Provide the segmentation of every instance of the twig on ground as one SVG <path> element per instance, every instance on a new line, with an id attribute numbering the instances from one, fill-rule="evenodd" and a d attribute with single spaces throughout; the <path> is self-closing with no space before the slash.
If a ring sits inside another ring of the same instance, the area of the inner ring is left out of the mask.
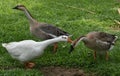
<path id="1" fill-rule="evenodd" d="M 88 12 L 92 14 L 95 14 L 95 12 L 90 11 L 83 8 L 73 7 L 75 6 L 71 6 L 65 5 L 68 7 L 81 10 Z"/>
<path id="2" fill-rule="evenodd" d="M 118 8 L 118 12 L 120 15 L 120 8 Z"/>
<path id="3" fill-rule="evenodd" d="M 116 23 L 120 25 L 120 22 L 118 20 L 114 20 L 115 22 Z"/>
<path id="4" fill-rule="evenodd" d="M 79 8 L 74 6 L 64 5 L 67 7 L 77 9 L 85 11 L 92 14 L 95 14 L 95 12 L 88 10 L 87 10 L 83 8 Z M 62 3 L 56 3 L 56 4 L 64 6 Z"/>

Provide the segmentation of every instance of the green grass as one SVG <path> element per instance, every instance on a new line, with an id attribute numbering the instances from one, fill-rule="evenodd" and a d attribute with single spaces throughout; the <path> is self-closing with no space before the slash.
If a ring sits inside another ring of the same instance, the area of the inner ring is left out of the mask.
<path id="1" fill-rule="evenodd" d="M 116 20 L 120 21 L 120 16 L 117 11 L 118 10 L 116 9 L 120 7 L 120 1 L 118 0 L 34 0 L 32 1 L 28 0 L 22 1 L 24 0 L 1 0 L 0 3 L 0 43 L 6 42 L 19 41 L 28 39 L 32 39 L 37 41 L 41 41 L 39 39 L 31 35 L 29 31 L 29 24 L 23 12 L 14 10 L 12 8 L 18 4 L 24 4 L 29 10 L 34 17 L 36 19 L 41 22 L 47 22 L 45 23 L 53 24 L 58 27 L 68 32 L 73 35 L 72 39 L 74 39 L 91 31 L 102 31 L 114 34 L 120 36 L 120 32 L 118 27 L 120 27 L 120 25 L 115 23 L 114 20 Z M 119 46 L 120 44 L 119 40 L 116 44 L 115 48 L 111 51 L 109 52 L 110 56 L 110 60 L 109 61 L 105 61 L 105 57 L 101 58 L 98 57 L 96 61 L 93 60 L 92 51 L 84 46 L 82 42 L 75 50 L 72 54 L 68 54 L 68 52 L 70 44 L 66 43 L 59 43 L 59 47 L 57 53 L 55 54 L 52 53 L 52 48 L 50 47 L 47 48 L 43 56 L 37 59 L 33 60 L 36 64 L 36 67 L 32 70 L 27 70 L 22 67 L 25 67 L 16 60 L 13 60 L 10 56 L 2 46 L 0 46 L 0 75 L 7 75 L 5 76 L 18 75 L 34 75 L 38 76 L 42 74 L 39 69 L 40 67 L 47 66 L 52 66 L 52 65 L 56 66 L 71 67 L 75 67 L 84 69 L 85 71 L 90 73 L 92 72 L 96 74 L 98 76 L 119 76 L 120 74 L 120 50 Z M 62 48 L 61 49 L 62 45 L 67 45 L 66 48 Z M 94 12 L 94 14 L 89 12 L 89 11 Z M 114 29 L 117 28 L 116 30 Z"/>

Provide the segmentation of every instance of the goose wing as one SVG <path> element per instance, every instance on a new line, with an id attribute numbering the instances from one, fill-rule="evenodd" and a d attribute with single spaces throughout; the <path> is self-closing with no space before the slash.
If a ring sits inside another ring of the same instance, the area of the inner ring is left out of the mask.
<path id="1" fill-rule="evenodd" d="M 114 35 L 102 32 L 98 32 L 97 38 L 102 41 L 106 42 L 113 43 L 117 40 L 118 37 Z"/>
<path id="2" fill-rule="evenodd" d="M 97 48 L 95 49 L 102 50 L 109 50 L 111 47 L 111 43 L 99 40 L 96 39 L 96 46 Z"/>
<path id="3" fill-rule="evenodd" d="M 43 24 L 43 26 L 40 26 L 40 29 L 46 33 L 47 33 L 52 36 L 53 35 L 54 36 L 67 35 L 67 36 L 70 35 L 66 32 L 54 26 L 47 24 Z"/>

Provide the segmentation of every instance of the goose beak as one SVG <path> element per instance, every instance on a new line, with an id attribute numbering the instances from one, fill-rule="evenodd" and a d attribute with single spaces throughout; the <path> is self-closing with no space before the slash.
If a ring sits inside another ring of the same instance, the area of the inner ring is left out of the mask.
<path id="1" fill-rule="evenodd" d="M 69 54 L 74 50 L 74 48 L 72 44 L 70 47 Z"/>
<path id="2" fill-rule="evenodd" d="M 17 5 L 16 7 L 12 8 L 13 9 L 18 9 Z"/>
<path id="3" fill-rule="evenodd" d="M 74 42 L 69 38 L 68 37 L 68 42 L 70 43 Z"/>

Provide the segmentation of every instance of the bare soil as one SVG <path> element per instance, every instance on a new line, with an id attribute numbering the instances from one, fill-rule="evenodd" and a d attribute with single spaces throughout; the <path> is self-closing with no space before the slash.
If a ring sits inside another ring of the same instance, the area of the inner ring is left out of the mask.
<path id="1" fill-rule="evenodd" d="M 94 74 L 90 74 L 86 73 L 81 69 L 75 68 L 69 68 L 57 67 L 52 66 L 48 67 L 45 67 L 41 68 L 41 72 L 42 72 L 44 76 L 96 76 Z"/>
<path id="2" fill-rule="evenodd" d="M 77 68 L 68 68 L 62 67 L 52 66 L 48 66 L 50 67 L 45 67 L 35 68 L 37 69 L 41 70 L 39 71 L 43 73 L 43 76 L 97 76 L 95 75 L 97 74 L 92 72 L 88 73 L 81 69 Z M 16 67 L 10 66 L 12 67 L 8 66 L 0 66 L 0 69 L 9 70 L 16 69 Z M 18 68 L 22 68 L 24 67 L 20 67 Z M 29 68 L 29 70 L 30 70 L 30 69 Z"/>

